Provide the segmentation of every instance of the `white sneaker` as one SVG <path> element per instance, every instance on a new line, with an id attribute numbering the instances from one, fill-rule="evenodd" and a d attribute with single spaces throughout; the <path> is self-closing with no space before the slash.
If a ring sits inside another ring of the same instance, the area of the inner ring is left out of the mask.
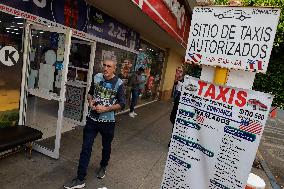
<path id="1" fill-rule="evenodd" d="M 135 117 L 134 112 L 130 112 L 129 115 L 132 119 L 133 118 Z"/>
<path id="2" fill-rule="evenodd" d="M 137 116 L 138 114 L 134 112 L 133 111 L 134 116 Z"/>

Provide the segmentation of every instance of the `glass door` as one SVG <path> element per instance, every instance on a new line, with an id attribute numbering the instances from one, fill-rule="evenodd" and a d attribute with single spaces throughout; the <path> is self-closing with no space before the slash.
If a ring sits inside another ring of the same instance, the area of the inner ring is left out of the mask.
<path id="1" fill-rule="evenodd" d="M 59 153 L 61 133 L 63 125 L 63 113 L 64 109 L 67 75 L 69 59 L 71 39 L 71 30 L 41 26 L 30 23 L 28 23 L 26 27 L 26 40 L 27 46 L 25 46 L 26 60 L 26 79 L 25 88 L 26 94 L 23 98 L 23 107 L 24 117 L 22 120 L 23 124 L 39 130 L 43 132 L 43 139 L 34 143 L 34 149 L 55 159 L 59 158 Z"/>
<path id="2" fill-rule="evenodd" d="M 88 111 L 87 95 L 92 79 L 93 68 L 95 51 L 95 42 L 85 40 L 72 37 L 71 42 L 71 49 L 69 59 L 67 79 L 66 92 L 66 98 L 64 112 L 64 117 L 71 120 L 73 122 L 80 125 L 85 125 L 85 118 Z"/>

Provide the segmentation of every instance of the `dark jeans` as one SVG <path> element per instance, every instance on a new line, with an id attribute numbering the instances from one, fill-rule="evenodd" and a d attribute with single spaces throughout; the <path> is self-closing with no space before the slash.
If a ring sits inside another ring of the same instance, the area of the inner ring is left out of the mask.
<path id="1" fill-rule="evenodd" d="M 80 155 L 79 165 L 78 167 L 77 176 L 80 180 L 84 180 L 87 173 L 87 169 L 90 159 L 92 151 L 92 147 L 94 142 L 94 140 L 98 133 L 100 133 L 102 137 L 102 147 L 103 145 L 102 154 L 102 159 L 100 163 L 101 166 L 104 167 L 108 165 L 108 162 L 110 158 L 111 150 L 111 144 L 114 136 L 115 124 L 114 122 L 96 122 L 89 118 L 87 118 L 87 122 L 85 128 L 84 126 L 83 135 L 83 140 L 82 149 Z"/>
<path id="2" fill-rule="evenodd" d="M 140 94 L 140 90 L 138 89 L 131 89 L 131 101 L 130 108 L 130 112 L 134 112 L 134 108 L 136 105 Z"/>

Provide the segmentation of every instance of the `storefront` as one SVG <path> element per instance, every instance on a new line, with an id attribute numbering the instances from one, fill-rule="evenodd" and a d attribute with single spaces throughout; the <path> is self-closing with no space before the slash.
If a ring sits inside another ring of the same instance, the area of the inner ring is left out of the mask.
<path id="1" fill-rule="evenodd" d="M 143 40 L 140 46 L 140 35 L 136 32 L 97 9 L 89 5 L 83 0 L 72 1 L 68 0 L 14 1 L 3 0 L 0 5 L 0 44 L 1 48 L 0 71 L 0 127 L 12 126 L 17 124 L 31 126 L 43 132 L 43 141 L 39 141 L 34 144 L 34 149 L 51 157 L 58 158 L 60 145 L 61 133 L 72 129 L 78 125 L 84 125 L 88 110 L 87 95 L 92 79 L 93 74 L 100 72 L 102 59 L 111 57 L 118 63 L 117 70 L 117 75 L 122 78 L 127 89 L 130 75 L 142 65 L 146 71 L 144 75 L 145 82 L 141 88 L 143 92 L 139 104 L 155 100 L 159 94 L 162 73 L 166 52 Z M 128 90 L 126 90 L 127 98 L 131 98 Z"/>

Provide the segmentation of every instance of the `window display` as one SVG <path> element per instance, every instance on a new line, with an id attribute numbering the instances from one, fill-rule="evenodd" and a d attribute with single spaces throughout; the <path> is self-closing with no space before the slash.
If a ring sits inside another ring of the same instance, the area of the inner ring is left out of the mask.
<path id="1" fill-rule="evenodd" d="M 19 115 L 19 108 L 22 73 L 23 60 L 22 59 L 22 46 L 23 42 L 22 37 L 24 20 L 22 19 L 16 18 L 13 16 L 0 12 L 0 69 L 0 127 L 7 127 L 16 125 L 18 123 Z"/>
<path id="2" fill-rule="evenodd" d="M 145 82 L 141 85 L 141 102 L 139 103 L 143 103 L 146 101 L 150 101 L 155 100 L 158 96 L 158 92 L 160 84 L 161 77 L 164 61 L 165 56 L 165 52 L 162 50 L 158 48 L 143 40 L 141 40 L 141 44 L 135 65 L 135 70 L 137 70 L 141 67 L 145 69 L 144 78 Z"/>
<path id="3" fill-rule="evenodd" d="M 58 99 L 60 95 L 61 82 L 63 65 L 65 45 L 65 36 L 64 34 L 49 32 L 50 31 L 33 30 L 32 28 L 31 32 L 32 38 L 31 42 L 30 63 L 30 70 L 29 74 L 28 83 L 29 93 L 33 95 L 40 96 L 47 99 Z"/>

